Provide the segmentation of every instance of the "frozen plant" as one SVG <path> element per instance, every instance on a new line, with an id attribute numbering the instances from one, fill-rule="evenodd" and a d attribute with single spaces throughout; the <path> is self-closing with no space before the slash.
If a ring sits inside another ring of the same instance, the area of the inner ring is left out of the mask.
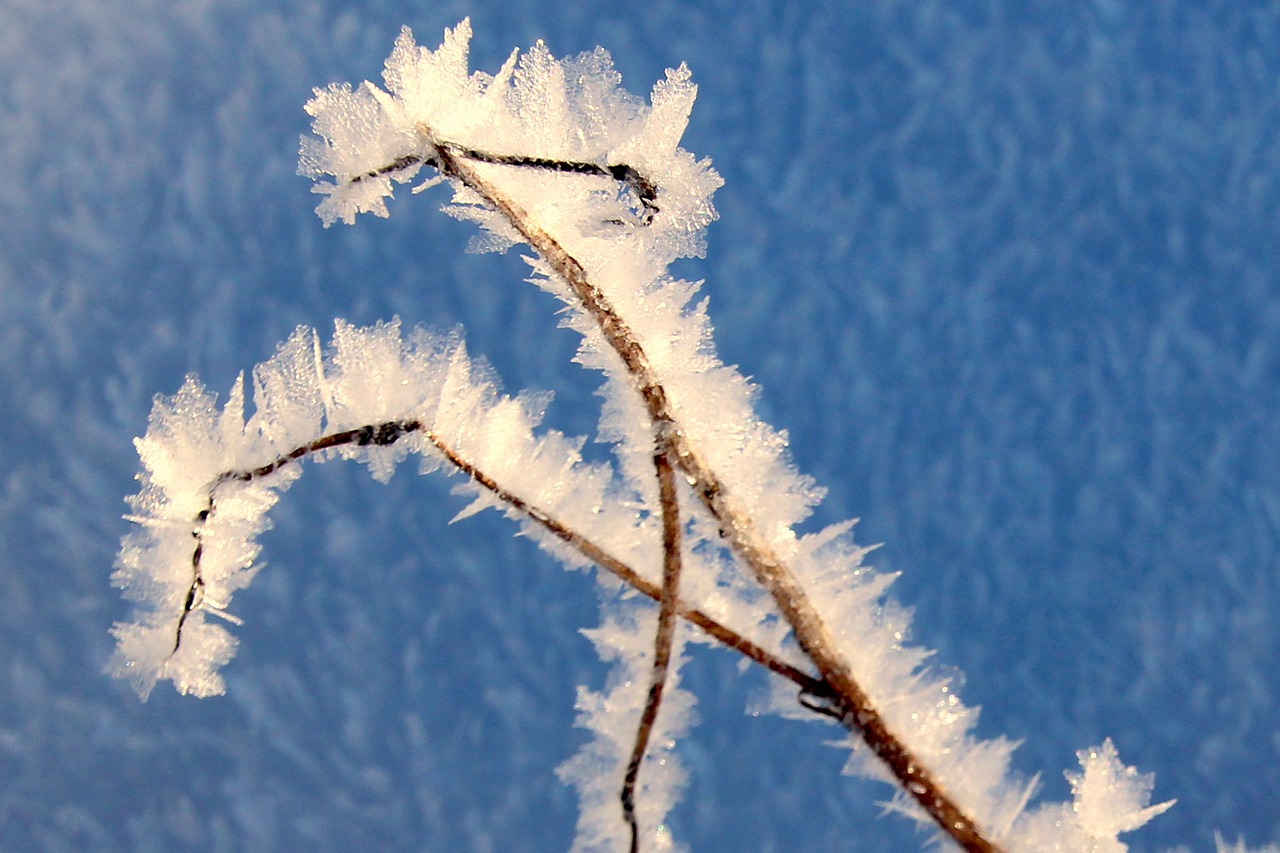
<path id="1" fill-rule="evenodd" d="M 783 714 L 831 721 L 845 729 L 852 769 L 893 785 L 893 807 L 965 850 L 1122 851 L 1118 839 L 1173 804 L 1149 805 L 1153 780 L 1122 764 L 1111 741 L 1081 752 L 1071 802 L 1028 807 L 1038 781 L 1017 778 L 1008 767 L 1013 743 L 973 736 L 977 712 L 957 698 L 947 677 L 927 667 L 928 651 L 907 644 L 908 613 L 885 594 L 893 577 L 868 568 L 847 523 L 804 535 L 796 532 L 822 494 L 787 458 L 786 437 L 755 416 L 753 386 L 716 358 L 705 301 L 695 301 L 698 285 L 670 277 L 669 264 L 701 253 L 719 175 L 678 145 L 697 92 L 686 67 L 668 71 L 646 102 L 625 92 L 605 50 L 557 60 L 542 44 L 512 56 L 493 76 L 468 69 L 469 22 L 463 21 L 435 51 L 419 47 L 404 29 L 377 85 L 330 85 L 307 103 L 316 136 L 302 141 L 301 171 L 315 180 L 325 226 L 367 211 L 384 217 L 394 186 L 425 177 L 414 191 L 446 182 L 454 192 L 448 214 L 480 224 L 479 249 L 531 246 L 532 281 L 568 305 L 564 323 L 583 337 L 577 361 L 605 375 L 599 439 L 613 445 L 614 464 L 588 464 L 581 440 L 538 428 L 546 395 L 502 396 L 486 368 L 470 358 L 460 337 L 402 330 L 398 320 L 363 329 L 339 321 L 327 349 L 312 329 L 300 328 L 221 405 L 192 377 L 174 397 L 156 399 L 147 434 L 137 442 L 144 470 L 113 580 L 139 605 L 135 621 L 114 627 L 119 646 L 110 666 L 145 698 L 160 679 L 199 697 L 224 692 L 219 670 L 234 654 L 232 596 L 252 580 L 266 514 L 308 459 L 358 458 L 381 480 L 412 452 L 426 471 L 460 474 L 458 489 L 473 499 L 463 516 L 492 506 L 571 568 L 595 566 L 607 591 L 601 625 L 589 634 L 614 673 L 603 691 L 579 690 L 579 721 L 595 738 L 560 770 L 582 802 L 576 850 L 675 849 L 666 820 L 683 784 L 676 744 L 690 724 L 693 697 L 678 687 L 683 644 L 699 641 L 729 648 L 776 674 L 775 708 Z"/>

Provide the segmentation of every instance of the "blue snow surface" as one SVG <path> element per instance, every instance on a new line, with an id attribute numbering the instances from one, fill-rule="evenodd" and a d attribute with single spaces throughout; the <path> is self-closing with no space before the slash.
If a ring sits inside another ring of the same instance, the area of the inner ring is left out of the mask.
<path id="1" fill-rule="evenodd" d="M 130 610 L 108 583 L 138 465 L 131 439 L 144 430 L 153 394 L 175 392 L 189 371 L 222 393 L 297 326 L 390 319 L 465 330 L 472 351 L 491 360 L 509 388 L 554 389 L 551 423 L 579 434 L 594 428 L 597 378 L 569 362 L 578 342 L 558 326 L 552 299 L 526 284 L 520 255 L 465 255 L 472 228 L 437 213 L 442 192 L 396 199 L 392 218 L 323 230 L 295 158 L 311 87 L 376 77 L 403 23 L 429 46 L 466 14 L 474 18 L 474 65 L 493 72 L 512 49 L 543 39 L 558 56 L 607 46 L 630 89 L 644 94 L 665 69 L 687 60 L 701 89 L 684 146 L 712 160 L 725 179 L 706 259 L 675 270 L 705 282 L 721 354 L 762 386 L 761 415 L 789 432 L 796 462 L 830 489 L 819 524 L 854 516 L 879 568 L 903 573 L 893 593 L 916 610 L 914 639 L 964 675 L 962 696 L 983 708 L 980 733 L 1023 740 L 1015 765 L 1060 801 L 1076 752 L 1112 736 L 1124 761 L 1156 775 L 1155 798 L 1179 805 L 1127 840 L 1138 850 L 1212 850 L 1214 831 L 1258 845 L 1280 841 L 1280 576 L 1280 5 L 1242 0 L 1048 3 L 1015 0 L 813 3 L 755 0 L 610 4 L 598 0 L 340 3 L 334 0 L 9 0 L 0 6 L 0 526 L 0 849 L 7 851 L 548 851 L 570 846 L 577 805 L 553 773 L 584 737 L 572 727 L 576 684 L 600 686 L 605 674 L 579 630 L 597 624 L 595 583 L 559 567 L 492 513 L 449 526 L 460 505 L 447 480 L 404 469 L 385 487 L 355 466 L 315 465 L 275 509 L 258 580 L 235 599 L 241 645 L 223 698 L 192 700 L 161 684 L 147 704 L 102 671 L 114 644 L 107 631 Z M 707 649 L 689 667 L 702 721 L 682 748 L 692 781 L 671 825 L 694 851 L 903 851 L 928 837 L 881 807 L 889 788 L 842 775 L 832 727 L 751 715 L 766 679 Z"/>

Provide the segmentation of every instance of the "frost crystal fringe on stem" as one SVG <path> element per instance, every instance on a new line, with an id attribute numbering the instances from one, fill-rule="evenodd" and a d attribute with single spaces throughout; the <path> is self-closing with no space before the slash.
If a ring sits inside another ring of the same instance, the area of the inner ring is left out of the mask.
<path id="1" fill-rule="evenodd" d="M 906 644 L 909 616 L 884 593 L 892 578 L 867 569 L 845 523 L 808 536 L 794 532 L 822 495 L 786 458 L 786 437 L 755 417 L 750 383 L 715 357 L 705 302 L 693 303 L 697 285 L 672 279 L 666 269 L 676 258 L 700 255 L 719 175 L 678 146 L 696 93 L 685 67 L 668 72 L 647 103 L 626 93 L 604 50 L 560 60 L 541 45 L 510 58 L 494 76 L 468 69 L 469 24 L 463 21 L 435 51 L 418 47 L 405 29 L 388 59 L 382 87 L 331 85 L 307 105 L 317 137 L 304 140 L 300 164 L 325 197 L 317 209 L 326 225 L 367 212 L 387 216 L 386 197 L 426 167 L 454 188 L 449 214 L 479 223 L 486 234 L 477 249 L 531 245 L 534 281 L 571 307 L 565 323 L 584 337 L 577 361 L 605 374 L 600 438 L 614 445 L 617 467 L 585 464 L 578 440 L 534 432 L 545 397 L 502 398 L 456 340 L 417 333 L 402 341 L 397 324 L 358 330 L 341 323 L 327 356 L 309 330 L 300 330 L 254 373 L 254 413 L 246 422 L 243 379 L 222 408 L 191 378 L 175 398 L 157 400 L 148 434 L 138 442 L 145 470 L 115 578 L 142 607 L 136 623 L 118 626 L 113 672 L 128 677 L 144 697 L 160 678 L 199 696 L 223 691 L 219 670 L 235 651 L 230 633 L 206 615 L 223 616 L 234 592 L 250 581 L 266 514 L 306 458 L 358 458 L 382 478 L 410 451 L 422 454 L 424 469 L 460 471 L 474 502 L 461 516 L 491 506 L 510 515 L 569 566 L 595 564 L 606 584 L 630 586 L 659 603 L 656 614 L 625 600 L 608 606 L 602 626 L 591 633 L 602 657 L 617 664 L 606 694 L 580 693 L 580 722 L 596 739 L 560 773 L 581 791 L 578 849 L 671 849 L 666 817 L 682 783 L 674 743 L 689 725 L 693 698 L 678 688 L 683 632 L 674 629 L 677 618 L 702 630 L 688 635 L 736 650 L 785 679 L 793 692 L 777 699 L 783 714 L 834 719 L 849 732 L 853 769 L 886 779 L 897 791 L 892 805 L 967 850 L 1125 850 L 1118 838 L 1172 805 L 1148 806 L 1152 781 L 1121 764 L 1111 743 L 1080 753 L 1082 773 L 1071 775 L 1073 802 L 1026 808 L 1037 782 L 1017 779 L 1007 768 L 1012 743 L 972 737 L 977 711 L 961 704 L 946 678 L 924 667 L 929 652 Z"/>

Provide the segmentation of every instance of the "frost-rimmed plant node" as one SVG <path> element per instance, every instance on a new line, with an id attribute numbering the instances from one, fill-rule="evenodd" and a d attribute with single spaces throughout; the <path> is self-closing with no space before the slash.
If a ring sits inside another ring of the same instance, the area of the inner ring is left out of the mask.
<path id="1" fill-rule="evenodd" d="M 1038 783 L 1010 773 L 1011 742 L 975 738 L 976 709 L 964 707 L 947 675 L 928 666 L 929 651 L 908 644 L 909 614 L 885 594 L 893 577 L 866 567 L 849 522 L 805 535 L 797 531 L 823 494 L 788 458 L 786 436 L 756 417 L 751 383 L 716 357 L 705 300 L 695 302 L 698 286 L 668 274 L 673 260 L 701 256 L 720 178 L 709 164 L 678 147 L 697 91 L 685 66 L 667 72 L 646 101 L 625 92 L 605 50 L 557 60 L 542 43 L 512 55 L 494 75 L 469 70 L 470 22 L 462 21 L 435 51 L 418 46 L 405 28 L 385 66 L 384 84 L 319 88 L 307 106 L 316 136 L 303 139 L 300 170 L 315 180 L 325 226 L 368 212 L 385 217 L 394 188 L 428 173 L 416 190 L 447 182 L 454 194 L 445 212 L 481 226 L 478 250 L 529 245 L 534 282 L 566 303 L 565 324 L 583 337 L 577 361 L 605 377 L 598 438 L 613 445 L 613 464 L 586 463 L 578 440 L 539 427 L 547 395 L 503 396 L 486 367 L 470 358 L 460 336 L 402 331 L 399 321 L 359 329 L 339 321 L 327 349 L 312 329 L 300 328 L 252 374 L 252 412 L 243 376 L 221 407 L 193 376 L 173 398 L 157 398 L 147 435 L 137 441 L 144 468 L 114 579 L 140 605 L 134 622 L 115 626 L 119 646 L 109 669 L 129 679 L 144 699 L 160 679 L 198 697 L 224 692 L 220 671 L 234 654 L 232 595 L 252 580 L 267 512 L 309 459 L 358 459 L 382 480 L 409 454 L 420 456 L 423 471 L 461 474 L 458 489 L 473 500 L 460 515 L 497 508 L 569 567 L 595 566 L 606 589 L 631 588 L 642 595 L 606 596 L 601 625 L 588 633 L 613 673 L 603 690 L 579 690 L 579 721 L 594 737 L 560 772 L 581 794 L 577 850 L 673 849 L 667 818 L 683 785 L 677 743 L 692 723 L 693 697 L 678 686 L 684 644 L 695 640 L 731 649 L 778 675 L 774 707 L 786 715 L 834 721 L 846 731 L 852 768 L 893 785 L 892 806 L 966 850 L 1125 850 L 1117 839 L 1172 805 L 1148 806 L 1151 781 L 1121 764 L 1110 741 L 1082 754 L 1071 803 L 1027 807 Z"/>

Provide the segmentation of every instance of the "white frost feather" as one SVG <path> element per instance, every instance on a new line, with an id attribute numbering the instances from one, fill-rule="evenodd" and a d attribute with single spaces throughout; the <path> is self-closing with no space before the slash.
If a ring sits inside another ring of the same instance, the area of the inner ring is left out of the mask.
<path id="1" fill-rule="evenodd" d="M 1038 853 L 1122 853 L 1129 848 L 1116 836 L 1137 829 L 1173 806 L 1174 800 L 1148 806 L 1155 778 L 1122 763 L 1112 742 L 1108 739 L 1099 747 L 1077 752 L 1083 772 L 1066 774 L 1072 788 L 1073 800 L 1070 804 L 1043 805 L 1023 816 L 1007 840 L 1010 849 Z"/>

